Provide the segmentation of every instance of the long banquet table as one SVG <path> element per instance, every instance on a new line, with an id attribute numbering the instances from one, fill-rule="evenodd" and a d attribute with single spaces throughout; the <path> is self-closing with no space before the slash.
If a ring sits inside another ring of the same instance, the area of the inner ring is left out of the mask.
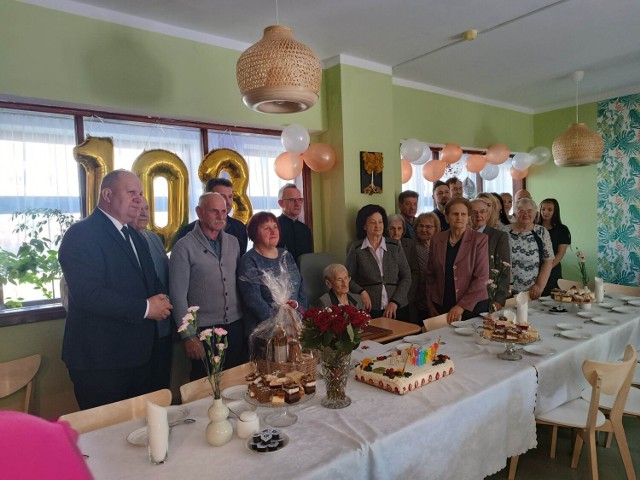
<path id="1" fill-rule="evenodd" d="M 585 359 L 617 360 L 627 343 L 640 344 L 640 307 L 629 313 L 601 312 L 621 322 L 611 327 L 588 322 L 573 313 L 555 316 L 540 310 L 538 302 L 532 302 L 529 319 L 540 331 L 543 344 L 558 350 L 554 356 L 540 357 L 524 354 L 522 361 L 508 362 L 495 357 L 505 347 L 500 344 L 478 345 L 474 336 L 458 336 L 451 327 L 432 332 L 432 340 L 441 338 L 440 352 L 451 356 L 455 363 L 454 374 L 401 397 L 350 379 L 347 390 L 353 404 L 343 410 L 328 410 L 320 405 L 325 386 L 319 381 L 317 395 L 306 403 L 291 408 L 298 416 L 298 422 L 282 430 L 290 437 L 290 443 L 280 451 L 263 454 L 251 452 L 237 436 L 223 447 L 209 447 L 205 440 L 206 412 L 211 400 L 205 399 L 185 405 L 197 423 L 178 425 L 171 430 L 169 460 L 162 466 L 148 465 L 146 448 L 129 445 L 126 439 L 129 432 L 145 424 L 143 418 L 81 435 L 79 444 L 96 479 L 194 478 L 204 475 L 220 478 L 362 478 L 392 478 L 469 479 L 483 478 L 503 468 L 508 458 L 536 446 L 534 408 L 543 411 L 579 396 L 584 384 L 580 366 Z M 572 322 L 594 336 L 586 341 L 554 337 L 557 322 Z M 262 418 L 272 410 L 259 407 L 258 412 Z M 480 325 L 480 319 L 471 319 L 470 324 Z M 620 299 L 609 300 L 621 305 Z"/>

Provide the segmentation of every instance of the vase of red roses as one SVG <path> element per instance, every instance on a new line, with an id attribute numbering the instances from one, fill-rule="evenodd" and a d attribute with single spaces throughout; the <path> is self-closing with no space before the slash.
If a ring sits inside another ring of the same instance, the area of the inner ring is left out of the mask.
<path id="1" fill-rule="evenodd" d="M 321 402 L 324 407 L 335 409 L 347 407 L 351 403 L 351 399 L 346 395 L 346 388 L 350 367 L 352 351 L 358 347 L 360 342 L 360 328 L 368 324 L 371 318 L 369 314 L 349 305 L 335 305 L 321 309 L 310 309 L 305 312 L 302 322 L 302 331 L 300 341 L 303 348 L 317 350 L 320 354 L 322 372 L 326 388 L 326 396 Z"/>

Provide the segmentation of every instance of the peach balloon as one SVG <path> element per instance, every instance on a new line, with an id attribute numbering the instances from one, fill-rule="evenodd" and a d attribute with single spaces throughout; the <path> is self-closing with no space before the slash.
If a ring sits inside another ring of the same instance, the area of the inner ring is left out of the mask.
<path id="1" fill-rule="evenodd" d="M 469 172 L 473 173 L 477 173 L 481 171 L 485 167 L 487 160 L 484 155 L 473 154 L 475 155 L 470 155 L 467 159 L 466 167 Z"/>
<path id="2" fill-rule="evenodd" d="M 443 148 L 440 155 L 440 160 L 446 163 L 451 164 L 455 163 L 461 159 L 463 153 L 462 149 L 459 145 L 455 144 L 446 144 Z"/>
<path id="3" fill-rule="evenodd" d="M 499 165 L 505 162 L 509 157 L 510 153 L 509 149 L 506 145 L 500 144 L 495 144 L 490 147 L 487 151 L 486 156 L 487 162 L 495 165 Z"/>
<path id="4" fill-rule="evenodd" d="M 528 174 L 528 169 L 522 170 L 518 170 L 512 167 L 510 169 L 510 173 L 513 179 L 516 180 L 521 180 L 525 178 Z"/>
<path id="5" fill-rule="evenodd" d="M 431 160 L 424 165 L 422 170 L 424 178 L 432 182 L 439 180 L 444 175 L 447 164 L 441 160 Z"/>
<path id="6" fill-rule="evenodd" d="M 316 143 L 310 145 L 306 151 L 301 155 L 304 161 L 310 169 L 316 172 L 325 172 L 333 168 L 336 162 L 336 155 L 334 149 L 330 145 L 322 143 Z"/>
<path id="7" fill-rule="evenodd" d="M 276 174 L 283 180 L 291 180 L 297 177 L 302 172 L 303 162 L 300 154 L 292 154 L 288 152 L 282 152 L 276 159 L 274 163 L 274 169 Z"/>
<path id="8" fill-rule="evenodd" d="M 401 162 L 401 179 L 403 184 L 408 182 L 411 178 L 413 173 L 412 165 L 409 161 L 402 159 Z"/>

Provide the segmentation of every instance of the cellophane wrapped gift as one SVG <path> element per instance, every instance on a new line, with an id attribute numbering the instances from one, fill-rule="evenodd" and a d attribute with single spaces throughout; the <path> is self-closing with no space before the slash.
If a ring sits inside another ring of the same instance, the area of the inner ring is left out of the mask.
<path id="1" fill-rule="evenodd" d="M 292 292 L 290 276 L 286 268 L 282 264 L 279 274 L 275 275 L 269 271 L 260 272 L 259 278 L 252 279 L 249 281 L 258 281 L 269 289 L 274 302 L 270 318 L 260 323 L 249 337 L 250 360 L 255 363 L 260 373 L 288 373 L 294 371 L 299 371 L 306 375 L 316 375 L 317 360 L 311 351 L 303 351 L 300 345 L 301 326 L 301 315 L 299 311 L 288 303 Z"/>

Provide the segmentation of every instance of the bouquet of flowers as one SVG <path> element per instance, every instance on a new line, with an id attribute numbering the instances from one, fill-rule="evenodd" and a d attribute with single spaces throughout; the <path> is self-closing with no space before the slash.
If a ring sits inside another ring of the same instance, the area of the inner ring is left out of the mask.
<path id="1" fill-rule="evenodd" d="M 228 346 L 227 331 L 222 328 L 209 328 L 200 331 L 197 319 L 198 306 L 192 306 L 187 309 L 187 313 L 182 319 L 182 323 L 177 332 L 184 332 L 192 329 L 201 341 L 206 344 L 205 350 L 205 354 L 202 358 L 207 374 L 208 381 L 211 385 L 215 399 L 221 399 L 221 393 L 220 384 L 226 352 Z"/>
<path id="2" fill-rule="evenodd" d="M 586 256 L 584 252 L 576 248 L 575 253 L 578 260 L 578 267 L 581 277 L 582 285 L 587 286 L 589 282 L 589 277 L 586 268 Z"/>
<path id="3" fill-rule="evenodd" d="M 368 313 L 349 305 L 335 305 L 321 309 L 312 308 L 306 311 L 303 316 L 302 325 L 301 343 L 304 348 L 322 350 L 327 349 L 349 354 L 360 345 L 360 328 L 368 324 L 371 318 Z"/>
<path id="4" fill-rule="evenodd" d="M 509 263 L 501 260 L 499 256 L 490 255 L 490 261 L 491 267 L 489 273 L 489 280 L 487 281 L 487 285 L 489 300 L 489 312 L 494 312 L 495 308 L 494 303 L 496 298 L 498 287 L 498 283 L 500 279 L 507 271 L 510 267 Z"/>

